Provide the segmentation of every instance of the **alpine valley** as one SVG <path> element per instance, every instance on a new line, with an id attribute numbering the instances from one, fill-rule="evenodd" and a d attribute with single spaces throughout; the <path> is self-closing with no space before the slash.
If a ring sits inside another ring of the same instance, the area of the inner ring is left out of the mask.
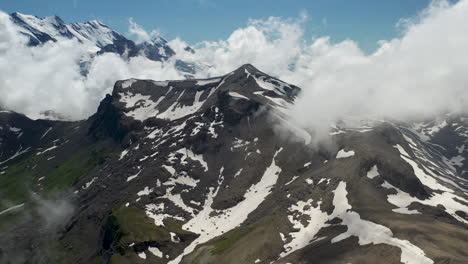
<path id="1" fill-rule="evenodd" d="M 400 122 L 372 120 L 353 125 L 345 120 L 331 127 L 327 143 L 316 144 L 313 133 L 296 125 L 288 110 L 301 94 L 301 89 L 268 75 L 248 63 L 231 72 L 215 78 L 168 81 L 130 79 L 117 81 L 111 94 L 103 98 L 95 114 L 82 122 L 46 119 L 33 120 L 22 114 L 3 109 L 0 113 L 0 263 L 171 263 L 283 263 L 418 263 L 468 264 L 468 162 L 468 118 L 447 114 L 424 122 Z M 162 38 L 138 45 L 97 21 L 67 25 L 59 17 L 40 18 L 16 13 L 10 16 L 35 46 L 64 37 L 92 43 L 91 58 L 108 51 L 125 56 L 144 56 L 149 59 L 164 62 L 175 53 Z M 197 67 L 180 61 L 181 70 L 190 75 Z"/>

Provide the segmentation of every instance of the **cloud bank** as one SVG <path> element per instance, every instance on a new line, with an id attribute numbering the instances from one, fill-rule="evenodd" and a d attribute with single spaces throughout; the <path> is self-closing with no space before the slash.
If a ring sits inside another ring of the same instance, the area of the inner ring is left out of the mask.
<path id="1" fill-rule="evenodd" d="M 89 57 L 93 47 L 73 39 L 60 39 L 56 42 L 49 42 L 37 47 L 30 47 L 26 45 L 29 39 L 18 33 L 19 29 L 10 20 L 7 14 L 0 12 L 0 95 L 0 107 L 23 113 L 34 119 L 41 117 L 40 112 L 52 110 L 72 120 L 84 119 L 95 112 L 99 103 L 105 94 L 111 92 L 114 84 L 117 80 L 132 78 L 153 79 L 179 79 L 183 78 L 171 62 L 164 64 L 137 57 L 127 61 L 112 53 L 108 53 L 95 57 L 89 66 L 89 72 L 85 78 L 81 74 L 80 62 Z"/>
<path id="2" fill-rule="evenodd" d="M 452 4 L 447 1 L 435 1 L 414 18 L 401 20 L 398 25 L 401 30 L 401 37 L 380 42 L 380 46 L 373 54 L 365 54 L 355 41 L 348 40 L 333 44 L 328 36 L 316 38 L 311 41 L 304 40 L 303 19 L 295 20 L 285 20 L 278 18 L 271 18 L 261 21 L 256 20 L 250 21 L 248 27 L 236 30 L 227 40 L 223 41 L 202 43 L 197 49 L 194 60 L 209 62 L 214 66 L 208 70 L 211 75 L 220 74 L 238 66 L 244 62 L 249 62 L 266 72 L 303 88 L 303 92 L 290 114 L 303 126 L 318 133 L 325 133 L 331 123 L 344 119 L 390 119 L 402 121 L 427 118 L 446 113 L 464 114 L 468 109 L 468 35 L 468 0 Z"/>
<path id="3" fill-rule="evenodd" d="M 81 77 L 76 62 L 86 55 L 86 47 L 71 40 L 63 40 L 32 49 L 20 44 L 24 42 L 8 22 L 5 14 L 0 14 L 0 88 L 1 92 L 0 105 L 32 115 L 40 110 L 54 110 L 76 119 L 84 118 L 93 113 L 104 94 L 110 92 L 115 81 L 131 77 L 163 80 L 184 78 L 174 67 L 175 58 L 204 65 L 195 76 L 202 78 L 223 75 L 246 63 L 251 63 L 262 71 L 303 88 L 303 92 L 291 112 L 298 124 L 323 134 L 330 124 L 342 119 L 350 118 L 365 119 L 369 118 L 405 120 L 424 118 L 445 113 L 465 113 L 468 109 L 468 33 L 468 0 L 463 0 L 453 4 L 447 1 L 435 1 L 414 18 L 402 19 L 399 24 L 402 33 L 398 38 L 381 41 L 378 49 L 373 54 L 365 54 L 353 39 L 335 43 L 327 35 L 306 40 L 304 33 L 306 17 L 302 15 L 296 19 L 285 19 L 273 17 L 263 20 L 250 20 L 246 27 L 235 30 L 226 40 L 201 42 L 193 46 L 195 54 L 183 50 L 187 45 L 180 37 L 168 43 L 177 53 L 176 57 L 163 64 L 136 57 L 127 62 L 112 54 L 106 54 L 93 60 L 88 77 Z M 142 41 L 148 40 L 152 35 L 130 20 L 130 32 Z"/>

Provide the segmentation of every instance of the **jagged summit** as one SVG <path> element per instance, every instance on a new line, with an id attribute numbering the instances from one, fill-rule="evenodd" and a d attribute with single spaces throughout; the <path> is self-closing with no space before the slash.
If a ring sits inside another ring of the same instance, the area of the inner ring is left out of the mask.
<path id="1" fill-rule="evenodd" d="M 153 122 L 157 123 L 174 121 L 204 114 L 216 108 L 220 109 L 232 124 L 243 118 L 250 115 L 261 107 L 271 108 L 275 111 L 283 111 L 291 106 L 300 88 L 280 81 L 257 70 L 251 65 L 245 65 L 224 76 L 207 79 L 191 80 L 163 81 L 144 80 L 130 79 L 116 82 L 111 96 L 107 97 L 101 104 L 97 114 L 93 116 L 92 134 L 113 135 L 117 140 L 122 140 L 132 127 L 142 125 L 147 126 Z M 111 125 L 108 120 L 114 120 Z"/>
<path id="2" fill-rule="evenodd" d="M 234 71 L 237 72 L 242 72 L 249 71 L 251 73 L 259 73 L 266 74 L 262 72 L 256 68 L 256 67 L 249 63 L 246 63 L 241 66 L 236 70 Z"/>
<path id="3" fill-rule="evenodd" d="M 122 35 L 110 29 L 102 23 L 96 20 L 80 23 L 73 23 L 67 24 L 59 16 L 53 16 L 41 18 L 35 16 L 23 14 L 17 12 L 11 14 L 10 18 L 21 30 L 20 32 L 29 38 L 29 45 L 34 46 L 39 45 L 48 41 L 57 41 L 57 38 L 61 38 L 76 39 L 81 42 L 96 45 L 99 49 L 118 40 L 126 39 Z"/>
<path id="4" fill-rule="evenodd" d="M 292 103 L 299 92 L 300 88 L 283 82 L 268 75 L 258 70 L 250 64 L 246 64 L 234 71 L 224 76 L 207 79 L 176 81 L 163 81 L 141 80 L 131 79 L 117 82 L 112 93 L 113 98 L 119 102 L 120 109 L 125 112 L 125 115 L 141 121 L 145 120 L 152 117 L 171 120 L 195 113 L 208 107 L 205 102 L 212 104 L 215 100 L 219 100 L 224 95 L 226 95 L 234 100 L 246 100 L 255 102 L 259 104 L 266 105 L 276 108 L 286 108 Z"/>
<path id="5" fill-rule="evenodd" d="M 38 46 L 50 41 L 55 42 L 59 39 L 75 39 L 87 46 L 89 53 L 89 60 L 92 60 L 95 55 L 101 55 L 107 53 L 115 53 L 126 59 L 140 56 L 150 60 L 163 62 L 166 61 L 175 55 L 175 51 L 170 47 L 168 41 L 161 36 L 156 37 L 150 41 L 136 44 L 133 40 L 128 39 L 121 34 L 111 29 L 100 21 L 94 20 L 81 23 L 65 23 L 59 16 L 53 16 L 41 18 L 16 12 L 9 15 L 11 20 L 19 29 L 19 33 L 29 38 L 28 46 Z M 192 63 L 187 63 L 178 59 L 176 62 L 176 68 L 188 77 L 195 73 L 197 65 Z M 188 46 L 187 50 L 195 52 Z M 89 64 L 84 63 L 80 66 L 85 66 Z M 87 73 L 86 68 L 82 72 Z"/>

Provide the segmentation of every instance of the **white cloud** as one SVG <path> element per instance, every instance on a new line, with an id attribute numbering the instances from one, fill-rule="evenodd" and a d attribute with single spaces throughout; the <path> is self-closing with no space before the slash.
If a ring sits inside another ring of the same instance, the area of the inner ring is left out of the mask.
<path id="1" fill-rule="evenodd" d="M 149 42 L 154 38 L 160 35 L 160 32 L 157 30 L 153 30 L 150 32 L 145 31 L 144 28 L 139 25 L 135 22 L 134 23 L 133 18 L 129 18 L 129 30 L 128 34 L 129 34 L 136 37 L 135 42 L 138 44 L 144 42 Z"/>
<path id="2" fill-rule="evenodd" d="M 170 62 L 164 65 L 160 63 L 137 57 L 126 61 L 114 54 L 109 53 L 96 57 L 91 63 L 88 75 L 83 78 L 79 64 L 81 59 L 89 56 L 90 45 L 82 44 L 75 40 L 61 39 L 56 42 L 49 42 L 43 45 L 31 48 L 26 46 L 27 38 L 18 33 L 18 29 L 9 19 L 7 14 L 0 12 L 0 95 L 0 105 L 5 108 L 24 113 L 33 118 L 41 118 L 40 112 L 52 110 L 74 120 L 86 118 L 95 112 L 99 103 L 106 93 L 110 93 L 114 84 L 117 80 L 130 78 L 161 79 L 183 79 L 182 75 L 176 71 L 174 65 Z"/>
<path id="3" fill-rule="evenodd" d="M 399 38 L 382 42 L 380 47 L 374 54 L 364 55 L 352 41 L 346 41 L 336 44 L 331 44 L 325 39 L 318 39 L 309 47 L 309 51 L 301 54 L 301 59 L 298 64 L 305 72 L 299 75 L 295 72 L 289 77 L 283 76 L 305 88 L 304 93 L 293 111 L 301 123 L 313 129 L 325 129 L 326 124 L 342 118 L 354 117 L 359 119 L 374 118 L 385 118 L 403 120 L 425 118 L 449 112 L 458 113 L 466 113 L 468 105 L 468 75 L 463 73 L 468 72 L 468 49 L 468 35 L 464 34 L 468 29 L 468 1 L 461 1 L 452 6 L 445 1 L 439 1 L 433 3 L 416 18 L 407 21 L 403 35 Z"/>
<path id="4" fill-rule="evenodd" d="M 380 48 L 370 55 L 365 54 L 355 41 L 348 40 L 333 44 L 328 36 L 315 38 L 310 42 L 305 41 L 303 34 L 304 30 L 300 19 L 296 21 L 273 18 L 261 21 L 257 20 L 251 21 L 247 27 L 236 30 L 226 41 L 205 42 L 196 47 L 197 55 L 187 58 L 213 65 L 205 74 L 212 75 L 222 74 L 248 62 L 264 71 L 303 88 L 303 92 L 292 112 L 297 122 L 320 134 L 326 134 L 329 124 L 341 119 L 351 118 L 355 119 L 380 118 L 403 120 L 424 118 L 448 112 L 463 113 L 468 109 L 468 59 L 468 1 L 464 0 L 454 4 L 444 1 L 435 1 L 417 16 L 399 23 L 402 32 L 401 37 L 380 42 Z"/>
<path id="5" fill-rule="evenodd" d="M 197 44 L 193 47 L 196 51 L 196 54 L 184 53 L 178 53 L 176 58 L 191 62 L 196 62 L 206 65 L 211 65 L 206 70 L 198 73 L 198 77 L 216 76 L 225 74 L 246 63 L 252 63 L 257 67 L 265 72 L 277 74 L 282 69 L 287 69 L 289 64 L 294 63 L 300 54 L 303 40 L 303 35 L 302 22 L 307 18 L 303 14 L 298 21 L 290 19 L 285 20 L 275 17 L 271 17 L 265 20 L 249 20 L 247 27 L 235 30 L 227 39 L 213 42 L 205 41 Z M 174 41 L 169 44 L 177 50 L 177 46 L 181 46 L 180 40 Z"/>

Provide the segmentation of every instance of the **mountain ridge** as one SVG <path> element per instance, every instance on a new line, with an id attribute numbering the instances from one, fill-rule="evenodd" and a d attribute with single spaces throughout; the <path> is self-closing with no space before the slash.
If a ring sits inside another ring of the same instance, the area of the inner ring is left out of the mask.
<path id="1" fill-rule="evenodd" d="M 327 146 L 314 145 L 303 132 L 298 138 L 297 128 L 291 128 L 287 110 L 300 94 L 301 88 L 285 83 L 247 64 L 221 77 L 199 80 L 163 81 L 129 79 L 116 82 L 112 93 L 104 98 L 96 113 L 87 120 L 76 122 L 48 121 L 35 133 L 26 133 L 34 121 L 25 119 L 25 125 L 11 123 L 8 112 L 0 122 L 3 143 L 11 149 L 2 162 L 29 147 L 27 151 L 0 165 L 0 193 L 9 195 L 12 207 L 3 203 L 0 212 L 0 260 L 11 260 L 18 257 L 38 263 L 350 263 L 465 263 L 468 255 L 461 250 L 467 246 L 468 180 L 462 176 L 464 167 L 450 166 L 440 148 L 434 147 L 433 140 L 464 157 L 468 157 L 467 151 L 458 152 L 463 142 L 461 138 L 443 135 L 462 131 L 468 125 L 460 119 L 447 120 L 444 126 L 437 123 L 420 125 L 418 130 L 405 128 L 404 124 L 383 122 L 355 127 L 334 127 L 330 133 L 331 144 Z M 68 201 L 74 212 L 52 219 L 43 217 L 43 201 Z M 38 145 L 26 145 L 27 139 Z"/>
<path id="2" fill-rule="evenodd" d="M 127 60 L 133 57 L 141 56 L 152 61 L 163 62 L 168 60 L 175 55 L 175 51 L 170 47 L 168 42 L 160 36 L 157 36 L 151 40 L 138 43 L 113 30 L 98 20 L 93 20 L 85 22 L 73 23 L 67 23 L 58 16 L 50 16 L 42 18 L 35 16 L 16 12 L 9 15 L 10 19 L 19 29 L 19 33 L 29 38 L 27 45 L 32 47 L 41 45 L 50 41 L 56 42 L 60 39 L 75 39 L 82 44 L 86 44 L 90 46 L 89 50 L 90 58 L 81 62 L 82 70 L 85 76 L 87 71 L 86 66 L 95 57 L 107 53 L 114 53 Z M 176 69 L 183 73 L 187 78 L 191 78 L 195 73 L 198 66 L 194 63 L 190 63 L 180 60 L 176 60 Z M 184 49 L 189 52 L 195 52 L 189 46 Z"/>

